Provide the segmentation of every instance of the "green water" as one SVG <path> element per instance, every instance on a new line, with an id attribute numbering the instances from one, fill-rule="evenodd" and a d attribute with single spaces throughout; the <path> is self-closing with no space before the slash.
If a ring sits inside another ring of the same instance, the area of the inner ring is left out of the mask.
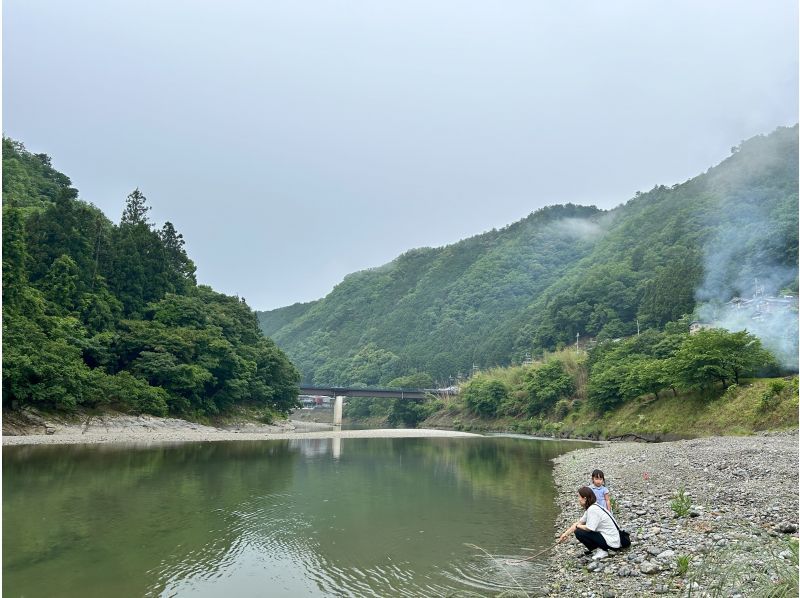
<path id="1" fill-rule="evenodd" d="M 553 541 L 555 510 L 550 458 L 584 444 L 495 437 L 481 438 L 300 440 L 157 445 L 4 447 L 3 452 L 3 597 L 254 596 L 416 596 L 493 595 L 519 583 L 529 590 L 541 585 L 544 558 L 512 567 L 513 579 L 506 572 L 501 559 L 530 555 L 523 548 L 544 548 Z M 491 556 L 465 544 L 476 544 Z"/>

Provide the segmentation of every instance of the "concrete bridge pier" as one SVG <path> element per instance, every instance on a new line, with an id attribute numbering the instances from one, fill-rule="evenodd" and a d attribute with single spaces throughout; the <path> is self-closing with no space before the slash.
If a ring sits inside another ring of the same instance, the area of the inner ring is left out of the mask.
<path id="1" fill-rule="evenodd" d="M 345 398 L 342 396 L 336 396 L 335 399 L 333 413 L 333 425 L 336 426 L 341 427 L 342 423 L 343 399 Z"/>

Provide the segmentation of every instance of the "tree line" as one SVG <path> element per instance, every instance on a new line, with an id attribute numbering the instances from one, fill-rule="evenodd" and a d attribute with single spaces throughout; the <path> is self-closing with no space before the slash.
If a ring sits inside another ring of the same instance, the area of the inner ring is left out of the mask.
<path id="1" fill-rule="evenodd" d="M 169 221 L 158 227 L 150 220 L 146 196 L 137 188 L 127 196 L 119 223 L 112 223 L 97 207 L 80 200 L 68 177 L 54 170 L 48 155 L 28 152 L 22 143 L 4 137 L 3 146 L 3 408 L 30 405 L 67 410 L 104 405 L 150 414 L 204 417 L 225 412 L 235 405 L 248 404 L 263 409 L 266 416 L 286 413 L 297 404 L 299 373 L 283 352 L 260 331 L 255 314 L 242 299 L 224 295 L 196 282 L 194 264 L 185 251 L 183 237 Z"/>

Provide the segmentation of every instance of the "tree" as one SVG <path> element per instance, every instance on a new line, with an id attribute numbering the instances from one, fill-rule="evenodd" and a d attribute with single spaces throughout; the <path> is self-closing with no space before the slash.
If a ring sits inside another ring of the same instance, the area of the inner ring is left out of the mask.
<path id="1" fill-rule="evenodd" d="M 388 425 L 393 428 L 402 425 L 407 428 L 416 428 L 419 422 L 425 418 L 425 411 L 420 399 L 393 399 L 391 407 L 387 419 Z"/>
<path id="2" fill-rule="evenodd" d="M 184 249 L 185 242 L 182 234 L 178 234 L 171 222 L 165 222 L 159 234 L 165 261 L 165 273 L 168 285 L 172 286 L 178 292 L 196 284 L 195 272 L 196 268 Z"/>
<path id="3" fill-rule="evenodd" d="M 774 365 L 774 358 L 767 350 L 763 348 L 759 339 L 746 331 L 732 332 L 720 329 L 702 330 L 686 337 L 683 343 L 671 360 L 671 371 L 678 384 L 686 388 L 705 388 L 715 382 L 720 382 L 725 389 L 731 382 L 739 383 L 740 377 L 746 374 L 752 374 L 763 368 Z"/>
<path id="4" fill-rule="evenodd" d="M 2 237 L 2 293 L 3 305 L 5 310 L 11 309 L 17 306 L 21 298 L 23 289 L 28 283 L 28 278 L 26 264 L 27 254 L 22 216 L 19 209 L 8 204 L 3 206 Z"/>
<path id="5" fill-rule="evenodd" d="M 77 310 L 80 298 L 78 283 L 79 278 L 77 264 L 67 255 L 62 255 L 54 261 L 42 284 L 45 296 L 57 307 L 58 311 L 69 313 Z"/>
<path id="6" fill-rule="evenodd" d="M 151 208 L 147 203 L 146 198 L 137 187 L 134 191 L 129 194 L 126 199 L 126 204 L 121 217 L 120 226 L 145 226 L 149 228 L 151 225 L 147 215 Z"/>

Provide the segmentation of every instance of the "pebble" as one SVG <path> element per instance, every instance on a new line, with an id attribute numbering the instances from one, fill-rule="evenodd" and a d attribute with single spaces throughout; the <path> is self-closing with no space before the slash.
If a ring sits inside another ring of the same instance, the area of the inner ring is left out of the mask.
<path id="1" fill-rule="evenodd" d="M 601 561 L 575 567 L 575 540 L 557 546 L 550 557 L 548 580 L 544 593 L 549 596 L 606 596 L 608 591 L 618 598 L 668 594 L 679 596 L 746 596 L 745 588 L 777 576 L 777 567 L 791 566 L 792 552 L 787 549 L 786 538 L 798 536 L 798 431 L 770 432 L 748 437 L 714 437 L 655 444 L 611 443 L 571 452 L 555 459 L 554 477 L 558 490 L 557 502 L 561 510 L 554 532 L 561 533 L 581 512 L 577 502 L 577 488 L 588 483 L 591 470 L 601 468 L 610 482 L 609 491 L 619 507 L 616 520 L 631 534 L 632 546 Z M 677 517 L 670 505 L 680 487 L 692 503 L 687 517 Z M 688 571 L 679 574 L 679 559 L 688 564 Z"/>

